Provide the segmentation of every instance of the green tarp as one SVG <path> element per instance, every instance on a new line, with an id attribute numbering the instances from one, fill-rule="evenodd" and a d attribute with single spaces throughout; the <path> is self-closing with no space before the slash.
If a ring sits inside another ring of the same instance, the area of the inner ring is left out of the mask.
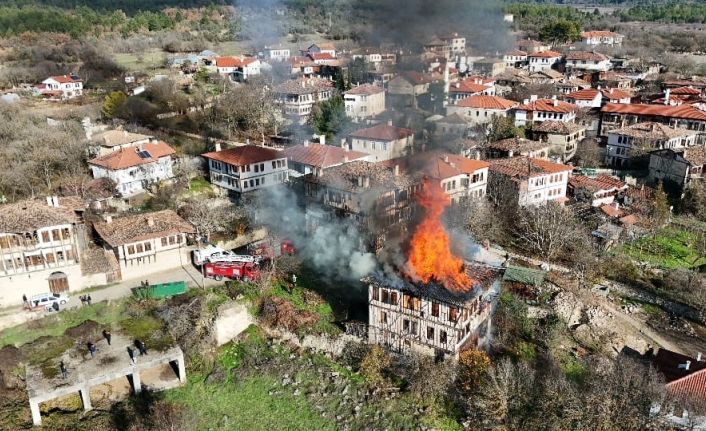
<path id="1" fill-rule="evenodd" d="M 504 281 L 516 282 L 524 284 L 539 286 L 543 282 L 546 272 L 538 269 L 534 269 L 518 266 L 508 265 L 503 276 Z"/>

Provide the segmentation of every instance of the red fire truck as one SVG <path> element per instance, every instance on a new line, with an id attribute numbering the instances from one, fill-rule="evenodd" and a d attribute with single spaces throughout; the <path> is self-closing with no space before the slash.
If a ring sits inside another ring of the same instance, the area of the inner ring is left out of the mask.
<path id="1" fill-rule="evenodd" d="M 279 241 L 279 247 L 277 247 L 277 241 L 275 241 L 273 245 L 265 240 L 256 242 L 249 245 L 249 249 L 252 255 L 261 257 L 264 259 L 271 259 L 274 257 L 279 257 L 283 255 L 292 255 L 296 253 L 296 250 L 292 241 L 287 239 Z"/>
<path id="2" fill-rule="evenodd" d="M 222 280 L 224 278 L 235 280 L 252 281 L 257 280 L 260 276 L 260 269 L 257 263 L 247 262 L 208 262 L 203 264 L 203 269 L 205 277 L 212 278 L 218 281 Z"/>

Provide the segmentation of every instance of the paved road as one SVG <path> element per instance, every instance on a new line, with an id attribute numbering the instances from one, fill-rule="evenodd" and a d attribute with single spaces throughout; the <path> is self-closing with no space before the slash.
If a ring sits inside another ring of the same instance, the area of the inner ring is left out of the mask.
<path id="1" fill-rule="evenodd" d="M 148 280 L 150 284 L 155 284 L 176 281 L 186 281 L 189 288 L 201 287 L 205 281 L 206 287 L 222 284 L 212 279 L 203 279 L 197 268 L 190 265 L 170 270 L 157 273 L 137 279 L 126 280 L 94 290 L 88 290 L 85 294 L 90 294 L 93 303 L 122 298 L 131 294 L 131 288 L 139 286 L 140 281 Z M 3 309 L 0 313 L 0 330 L 21 324 L 29 320 L 40 318 L 45 316 L 48 312 L 31 312 L 23 310 L 20 306 L 16 307 Z M 85 293 L 81 291 L 76 291 L 71 293 L 71 297 L 65 308 L 75 308 L 81 306 L 79 296 Z"/>

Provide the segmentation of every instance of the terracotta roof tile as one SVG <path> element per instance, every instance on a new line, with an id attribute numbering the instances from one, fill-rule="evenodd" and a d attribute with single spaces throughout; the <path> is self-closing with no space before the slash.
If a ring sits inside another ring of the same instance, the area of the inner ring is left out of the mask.
<path id="1" fill-rule="evenodd" d="M 379 141 L 392 141 L 408 137 L 413 135 L 412 130 L 405 128 L 401 128 L 389 125 L 385 123 L 382 123 L 371 127 L 360 129 L 350 134 L 351 137 Z"/>
<path id="2" fill-rule="evenodd" d="M 596 61 L 600 62 L 603 61 L 608 60 L 608 57 L 603 54 L 594 52 L 586 51 L 570 51 L 566 56 L 566 60 L 572 61 Z"/>
<path id="3" fill-rule="evenodd" d="M 242 57 L 244 58 L 236 57 L 216 57 L 215 61 L 217 67 L 243 67 L 255 62 L 258 59 L 254 57 Z"/>
<path id="4" fill-rule="evenodd" d="M 82 82 L 82 79 L 78 77 L 73 77 L 70 75 L 60 75 L 56 76 L 51 76 L 47 79 L 52 79 L 62 84 L 66 83 L 81 82 Z"/>
<path id="5" fill-rule="evenodd" d="M 572 123 L 550 120 L 544 121 L 533 127 L 533 131 L 546 133 L 553 134 L 561 134 L 566 135 L 574 133 L 586 129 L 585 127 L 575 123 Z"/>
<path id="6" fill-rule="evenodd" d="M 407 71 L 400 74 L 404 79 L 415 85 L 427 84 L 435 81 L 433 77 L 414 71 Z"/>
<path id="7" fill-rule="evenodd" d="M 604 37 L 618 37 L 623 35 L 614 32 L 608 31 L 586 31 L 581 34 L 583 38 Z"/>
<path id="8" fill-rule="evenodd" d="M 289 80 L 275 87 L 274 92 L 278 94 L 306 94 L 317 93 L 326 90 L 332 90 L 334 86 L 333 82 L 327 79 L 321 78 L 301 78 L 303 79 Z"/>
<path id="9" fill-rule="evenodd" d="M 540 150 L 544 148 L 548 148 L 550 145 L 549 143 L 520 138 L 514 137 L 516 138 L 510 138 L 490 143 L 488 147 L 495 150 L 504 151 L 523 152 Z"/>
<path id="10" fill-rule="evenodd" d="M 245 145 L 216 152 L 210 152 L 201 155 L 205 158 L 223 162 L 231 165 L 238 166 L 261 162 L 270 161 L 286 157 L 282 152 L 269 148 L 253 145 Z"/>
<path id="11" fill-rule="evenodd" d="M 412 185 L 414 181 L 406 174 L 394 175 L 393 170 L 384 164 L 365 161 L 355 161 L 353 162 L 333 167 L 324 171 L 320 177 L 311 177 L 311 181 L 325 184 L 330 187 L 353 192 L 358 192 L 366 190 L 378 190 L 382 189 L 387 190 L 402 188 L 406 188 Z M 368 178 L 369 182 L 368 188 L 359 185 L 359 179 Z"/>
<path id="12" fill-rule="evenodd" d="M 153 136 L 128 132 L 124 130 L 110 130 L 93 135 L 90 139 L 94 142 L 96 142 L 105 147 L 110 147 L 126 145 L 136 142 L 150 139 Z"/>
<path id="13" fill-rule="evenodd" d="M 607 113 L 653 116 L 667 118 L 674 118 L 706 121 L 706 113 L 691 105 L 670 106 L 666 105 L 636 104 L 623 104 L 607 103 L 600 112 Z"/>
<path id="14" fill-rule="evenodd" d="M 562 57 L 562 54 L 558 52 L 549 50 L 550 51 L 544 51 L 536 53 L 529 54 L 528 57 L 533 58 L 531 57 L 538 58 L 557 58 Z"/>
<path id="15" fill-rule="evenodd" d="M 462 107 L 482 109 L 507 110 L 512 108 L 518 106 L 518 103 L 498 96 L 478 95 L 468 97 L 459 101 L 455 106 Z"/>
<path id="16" fill-rule="evenodd" d="M 517 110 L 549 112 L 566 113 L 570 113 L 576 111 L 577 107 L 576 105 L 562 101 L 550 99 L 540 99 L 521 105 L 516 108 Z"/>
<path id="17" fill-rule="evenodd" d="M 609 89 L 605 89 L 601 90 L 604 99 L 613 100 L 628 99 L 632 97 L 632 95 L 630 92 L 620 89 L 616 89 L 613 88 Z"/>
<path id="18" fill-rule="evenodd" d="M 559 172 L 569 172 L 573 171 L 573 167 L 555 163 L 540 159 L 525 157 L 514 157 L 512 158 L 495 160 L 491 161 L 490 170 L 496 173 L 507 175 L 515 179 L 525 180 L 531 178 Z"/>
<path id="19" fill-rule="evenodd" d="M 77 212 L 82 212 L 86 205 L 77 197 L 61 197 L 59 200 L 59 207 L 49 206 L 45 199 L 37 199 L 25 200 L 8 204 L 0 205 L 0 233 L 22 233 L 31 232 L 40 228 L 65 224 L 73 224 L 81 222 L 81 219 Z"/>
<path id="20" fill-rule="evenodd" d="M 624 216 L 625 212 L 619 208 L 612 204 L 606 204 L 599 207 L 602 212 L 610 217 L 615 218 L 620 218 Z"/>
<path id="21" fill-rule="evenodd" d="M 681 87 L 670 90 L 670 94 L 675 95 L 700 95 L 701 91 L 692 87 L 686 86 L 682 86 L 684 87 Z"/>
<path id="22" fill-rule="evenodd" d="M 528 55 L 527 52 L 517 49 L 506 53 L 505 55 L 508 56 L 526 56 Z"/>
<path id="23" fill-rule="evenodd" d="M 106 222 L 95 223 L 94 227 L 99 236 L 112 247 L 116 247 L 122 245 L 139 241 L 162 237 L 179 233 L 195 233 L 194 227 L 179 216 L 172 210 L 164 210 L 156 212 L 124 216 L 125 217 L 114 218 L 110 223 Z"/>
<path id="24" fill-rule="evenodd" d="M 626 184 L 618 179 L 607 175 L 602 175 L 595 177 L 591 177 L 580 175 L 574 175 L 569 180 L 569 184 L 576 189 L 586 189 L 594 193 L 603 190 L 611 190 L 628 188 Z"/>
<path id="25" fill-rule="evenodd" d="M 585 89 L 573 92 L 567 95 L 567 99 L 578 100 L 593 100 L 600 94 L 599 90 L 593 88 Z"/>
<path id="26" fill-rule="evenodd" d="M 439 151 L 433 151 L 389 160 L 379 163 L 389 168 L 393 168 L 398 165 L 401 172 L 419 180 L 423 177 L 429 177 L 439 180 L 443 180 L 465 174 L 472 174 L 477 171 L 482 169 L 489 168 L 490 163 L 484 161 L 471 159 L 458 155 L 451 154 Z"/>
<path id="27" fill-rule="evenodd" d="M 675 128 L 661 123 L 651 122 L 645 122 L 641 123 L 638 123 L 618 129 L 609 130 L 607 133 L 617 135 L 629 136 L 642 139 L 662 140 L 666 139 L 667 140 L 679 137 L 695 135 L 697 132 L 682 128 Z"/>
<path id="28" fill-rule="evenodd" d="M 367 95 L 378 94 L 384 92 L 383 88 L 379 86 L 370 84 L 364 84 L 353 88 L 343 93 L 349 95 Z"/>
<path id="29" fill-rule="evenodd" d="M 298 145 L 286 148 L 283 152 L 287 159 L 295 162 L 311 166 L 319 167 L 324 169 L 333 166 L 365 158 L 370 155 L 366 153 L 354 151 L 347 151 L 343 148 L 337 146 L 316 144 L 310 144 L 306 145 Z"/>
<path id="30" fill-rule="evenodd" d="M 138 146 L 122 148 L 100 157 L 90 160 L 89 164 L 103 167 L 107 169 L 114 170 L 124 169 L 156 162 L 161 158 L 175 154 L 175 150 L 163 141 L 152 141 Z"/>

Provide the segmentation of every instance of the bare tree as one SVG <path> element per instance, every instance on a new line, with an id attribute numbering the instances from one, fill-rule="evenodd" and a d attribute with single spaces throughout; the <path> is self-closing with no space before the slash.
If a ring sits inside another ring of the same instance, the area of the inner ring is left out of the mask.
<path id="1" fill-rule="evenodd" d="M 558 257 L 583 233 L 570 210 L 556 203 L 550 202 L 544 205 L 522 208 L 519 212 L 515 231 L 521 247 L 525 248 L 528 252 L 538 253 L 541 257 L 552 260 Z"/>
<path id="2" fill-rule="evenodd" d="M 184 218 L 195 226 L 198 235 L 205 238 L 207 242 L 212 234 L 218 232 L 226 232 L 230 229 L 234 228 L 235 221 L 239 218 L 244 216 L 244 212 L 238 207 L 224 199 L 211 199 L 202 195 L 186 199 L 177 210 Z"/>

